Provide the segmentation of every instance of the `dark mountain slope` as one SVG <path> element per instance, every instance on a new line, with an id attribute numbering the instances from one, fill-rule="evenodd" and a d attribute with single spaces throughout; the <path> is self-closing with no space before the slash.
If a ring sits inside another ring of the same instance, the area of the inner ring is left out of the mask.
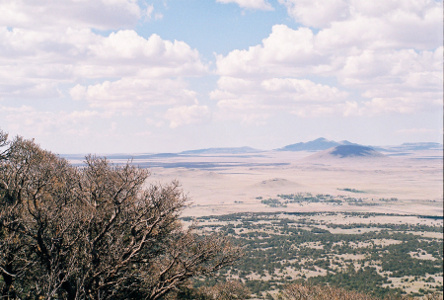
<path id="1" fill-rule="evenodd" d="M 358 145 L 340 145 L 335 147 L 319 152 L 308 157 L 309 160 L 313 159 L 317 160 L 318 159 L 337 159 L 358 158 L 365 158 L 369 159 L 382 158 L 386 157 L 386 156 L 377 151 L 372 148 Z"/>
<path id="2" fill-rule="evenodd" d="M 282 148 L 276 149 L 278 151 L 317 151 L 329 149 L 333 147 L 334 147 L 342 145 L 358 145 L 347 141 L 339 141 L 341 142 L 331 141 L 324 138 L 319 138 L 317 139 L 312 141 L 306 142 L 302 142 L 294 144 L 288 145 Z"/>

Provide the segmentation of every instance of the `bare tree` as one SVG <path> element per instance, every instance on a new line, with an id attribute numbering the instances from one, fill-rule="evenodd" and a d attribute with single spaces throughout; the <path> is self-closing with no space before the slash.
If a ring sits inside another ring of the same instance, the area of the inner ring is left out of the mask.
<path id="1" fill-rule="evenodd" d="M 84 167 L 74 168 L 65 160 L 49 152 L 43 150 L 33 142 L 19 137 L 9 142 L 5 133 L 0 132 L 0 272 L 0 287 L 3 298 L 45 299 L 160 299 L 192 277 L 199 275 L 208 275 L 238 259 L 240 255 L 240 249 L 234 246 L 224 237 L 216 235 L 196 236 L 191 229 L 184 230 L 178 217 L 188 201 L 176 181 L 164 186 L 158 185 L 145 186 L 149 172 L 129 165 L 115 167 L 103 158 L 88 156 Z"/>
<path id="2" fill-rule="evenodd" d="M 204 287 L 200 288 L 199 293 L 201 295 L 201 299 L 206 300 L 243 300 L 251 298 L 251 293 L 245 285 L 238 281 L 231 280 L 226 282 L 217 284 L 212 287 Z"/>
<path id="3" fill-rule="evenodd" d="M 5 149 L 8 144 L 8 134 L 7 134 L 1 130 L 0 131 L 0 160 L 2 160 L 6 159 L 6 155 L 8 151 L 8 149 Z"/>
<path id="4" fill-rule="evenodd" d="M 171 300 L 183 300 L 187 299 L 198 300 L 245 300 L 251 298 L 251 293 L 247 287 L 240 281 L 232 280 L 220 282 L 212 286 L 203 286 L 196 288 L 191 281 L 187 284 L 181 287 L 174 293 L 169 294 L 166 299 Z"/>
<path id="5" fill-rule="evenodd" d="M 301 284 L 296 283 L 288 285 L 284 290 L 283 293 L 283 299 L 294 300 L 329 300 L 333 299 L 350 300 L 376 300 L 376 298 L 365 294 L 352 291 L 348 291 L 343 289 L 329 286 L 314 285 L 308 284 Z"/>

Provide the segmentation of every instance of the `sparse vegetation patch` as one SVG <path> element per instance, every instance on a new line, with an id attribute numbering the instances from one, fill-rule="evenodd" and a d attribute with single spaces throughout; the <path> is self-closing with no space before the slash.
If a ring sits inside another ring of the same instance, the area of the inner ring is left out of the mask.
<path id="1" fill-rule="evenodd" d="M 289 284 L 298 283 L 326 284 L 367 294 L 377 298 L 381 298 L 395 294 L 399 295 L 422 296 L 442 291 L 443 259 L 443 238 L 419 237 L 415 232 L 434 232 L 441 236 L 443 230 L 442 221 L 436 220 L 430 225 L 420 224 L 421 217 L 417 216 L 418 224 L 399 223 L 398 219 L 405 216 L 392 214 L 388 215 L 372 213 L 250 213 L 196 218 L 197 229 L 204 233 L 210 225 L 212 231 L 224 232 L 232 237 L 239 245 L 244 245 L 245 257 L 234 266 L 220 272 L 215 280 L 237 279 L 245 283 L 256 297 L 267 300 L 267 293 L 276 294 Z M 347 224 L 338 224 L 328 221 L 333 216 L 340 219 L 347 219 Z M 338 230 L 346 230 L 348 233 L 332 233 Z"/>
<path id="2" fill-rule="evenodd" d="M 286 207 L 290 204 L 297 204 L 302 205 L 308 203 L 320 203 L 334 205 L 342 205 L 344 204 L 358 206 L 378 206 L 388 202 L 395 202 L 399 200 L 393 197 L 391 198 L 380 198 L 376 199 L 364 197 L 360 197 L 358 198 L 345 195 L 341 195 L 319 194 L 313 195 L 312 193 L 306 192 L 304 193 L 300 192 L 293 194 L 278 194 L 276 198 L 272 198 L 264 199 L 261 197 L 256 197 L 256 199 L 261 200 L 261 203 L 270 207 Z M 359 191 L 355 193 L 364 193 L 363 191 Z"/>

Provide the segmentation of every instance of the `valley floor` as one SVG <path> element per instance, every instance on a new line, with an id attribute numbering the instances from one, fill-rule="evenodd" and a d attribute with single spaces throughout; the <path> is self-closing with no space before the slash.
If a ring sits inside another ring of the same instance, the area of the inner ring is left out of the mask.
<path id="1" fill-rule="evenodd" d="M 195 222 L 200 234 L 217 231 L 231 236 L 236 242 L 245 247 L 246 255 L 235 267 L 222 271 L 217 280 L 236 279 L 245 283 L 258 299 L 275 299 L 285 284 L 301 281 L 316 283 L 326 283 L 373 294 L 379 297 L 391 292 L 396 292 L 411 295 L 422 295 L 443 289 L 443 167 L 442 150 L 428 150 L 393 154 L 388 152 L 384 158 L 310 159 L 311 152 L 281 152 L 275 151 L 244 154 L 171 155 L 134 159 L 133 164 L 151 169 L 151 176 L 148 183 L 165 183 L 178 179 L 190 201 L 182 216 L 187 226 Z M 127 161 L 115 159 L 115 164 Z"/>

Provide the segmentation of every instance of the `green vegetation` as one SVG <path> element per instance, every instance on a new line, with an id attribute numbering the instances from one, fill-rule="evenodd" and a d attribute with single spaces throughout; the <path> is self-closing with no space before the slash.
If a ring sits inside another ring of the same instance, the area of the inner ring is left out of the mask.
<path id="1" fill-rule="evenodd" d="M 185 206 L 186 198 L 175 181 L 170 184 L 145 186 L 148 171 L 128 165 L 120 166 L 111 165 L 106 159 L 88 156 L 83 168 L 75 168 L 59 157 L 42 149 L 36 143 L 18 137 L 11 141 L 6 134 L 0 131 L 0 291 L 2 299 L 163 299 L 223 300 L 256 298 L 285 300 L 308 299 L 401 299 L 402 295 L 417 296 L 427 295 L 427 299 L 442 299 L 443 279 L 443 228 L 441 216 L 404 216 L 395 214 L 310 212 L 249 213 L 181 219 L 191 226 L 180 221 L 179 215 Z M 319 202 L 340 205 L 344 202 L 356 205 L 379 205 L 372 200 L 320 194 L 298 193 L 266 199 L 256 197 L 265 205 L 284 208 L 288 203 Z M 396 197 L 376 200 L 380 202 L 397 201 Z M 401 221 L 408 217 L 408 222 Z"/>
<path id="2" fill-rule="evenodd" d="M 261 200 L 261 203 L 267 205 L 271 207 L 287 207 L 286 203 L 281 202 L 279 199 L 274 199 L 271 198 L 267 199 Z"/>
<path id="3" fill-rule="evenodd" d="M 355 193 L 366 193 L 366 192 L 362 190 L 358 190 L 353 188 L 338 188 L 338 190 L 343 191 L 345 191 Z"/>
<path id="4" fill-rule="evenodd" d="M 297 193 L 295 194 L 279 194 L 276 196 L 280 199 L 274 198 L 263 199 L 262 197 L 256 197 L 256 199 L 261 200 L 262 204 L 272 207 L 287 207 L 288 204 L 298 204 L 302 205 L 305 203 L 320 203 L 336 205 L 342 205 L 345 203 L 349 205 L 362 206 L 377 206 L 389 202 L 395 202 L 399 200 L 396 198 L 381 198 L 377 199 L 361 198 L 357 198 L 344 195 L 339 195 L 321 194 L 313 195 L 310 193 Z M 354 189 L 350 189 L 346 188 L 341 190 L 348 191 L 358 193 L 364 193 L 364 191 L 359 191 Z"/>
<path id="5" fill-rule="evenodd" d="M 369 294 L 374 297 L 382 298 L 391 294 L 406 294 L 419 296 L 434 292 L 442 292 L 442 281 L 434 280 L 443 276 L 443 240 L 441 235 L 443 231 L 442 222 L 432 225 L 420 224 L 421 217 L 417 217 L 418 224 L 398 223 L 401 216 L 392 214 L 357 213 L 245 213 L 219 216 L 203 217 L 194 220 L 201 235 L 211 231 L 222 232 L 232 237 L 236 243 L 244 246 L 245 256 L 234 266 L 220 272 L 215 281 L 223 281 L 228 279 L 241 280 L 257 298 L 266 299 L 268 293 L 281 290 L 289 283 L 299 283 L 326 284 Z M 374 222 L 382 217 L 389 220 L 384 223 Z M 341 220 L 340 224 L 332 222 L 334 218 Z M 420 283 L 422 287 L 414 289 L 415 283 Z M 400 280 L 403 284 L 395 286 L 394 282 Z M 427 237 L 426 232 L 439 237 Z M 290 196 L 280 195 L 280 199 Z"/>
<path id="6" fill-rule="evenodd" d="M 377 300 L 381 298 L 376 298 L 364 293 L 352 291 L 346 289 L 323 285 L 302 284 L 297 283 L 286 286 L 283 292 L 279 294 L 278 299 L 281 300 L 306 300 L 310 299 L 323 300 L 339 299 L 344 300 Z M 411 297 L 402 296 L 390 294 L 383 298 L 386 300 L 404 300 L 411 299 Z M 438 293 L 434 293 L 418 299 L 431 300 L 443 300 L 442 296 Z"/>

